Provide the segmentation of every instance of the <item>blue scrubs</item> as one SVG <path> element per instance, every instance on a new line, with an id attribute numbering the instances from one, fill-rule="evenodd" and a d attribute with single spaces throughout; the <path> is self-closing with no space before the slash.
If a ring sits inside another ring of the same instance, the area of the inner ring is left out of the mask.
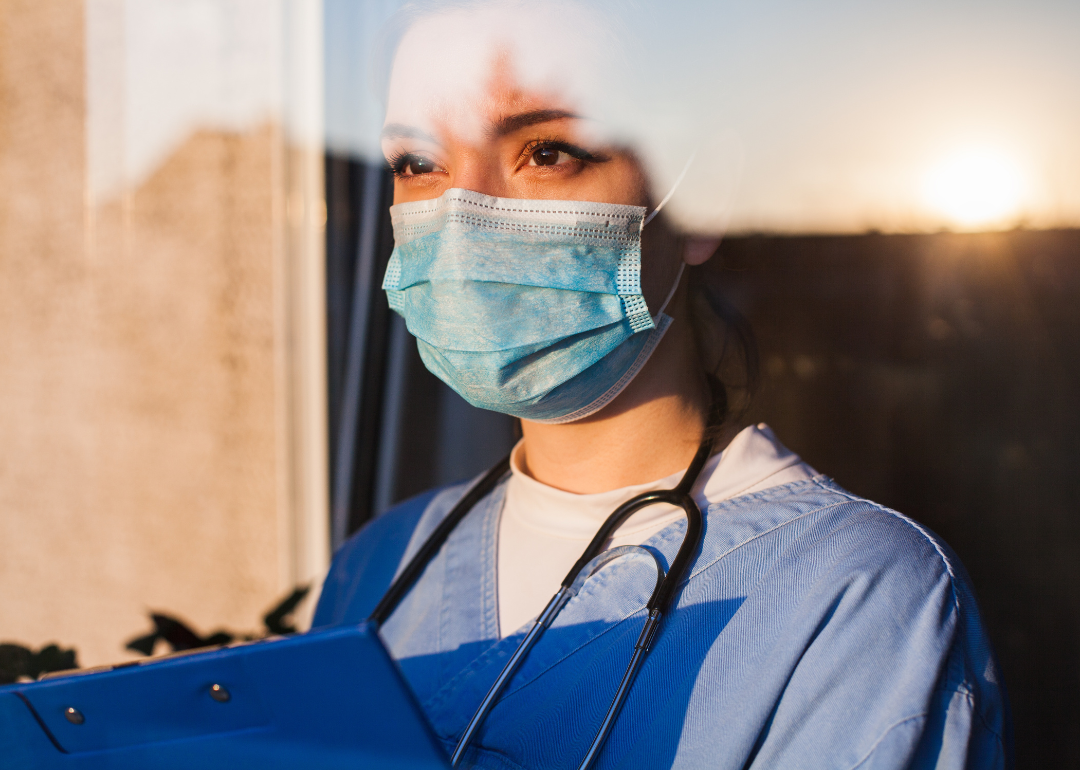
<path id="1" fill-rule="evenodd" d="M 892 511 L 852 495 L 822 476 L 711 505 L 707 511 L 704 543 L 596 763 L 596 768 L 999 768 L 1011 765 L 1008 709 L 1001 681 L 967 576 L 955 555 L 922 526 Z M 656 571 L 648 558 L 618 558 L 589 579 L 530 654 L 481 728 L 464 764 L 503 769 L 576 767 L 600 724 L 642 626 Z M 498 522 L 503 496 L 500 486 L 470 512 L 381 631 L 384 639 L 449 752 L 523 633 L 521 628 L 500 639 L 495 572 Z M 411 500 L 369 524 L 337 553 L 317 608 L 315 626 L 359 622 L 373 609 L 397 570 L 465 492 L 460 486 Z M 686 525 L 680 520 L 646 542 L 667 564 L 674 557 Z"/>

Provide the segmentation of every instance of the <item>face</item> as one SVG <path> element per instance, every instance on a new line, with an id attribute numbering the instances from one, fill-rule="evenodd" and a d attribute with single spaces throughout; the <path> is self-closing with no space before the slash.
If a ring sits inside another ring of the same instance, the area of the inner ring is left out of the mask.
<path id="1" fill-rule="evenodd" d="M 420 20 L 408 31 L 397 50 L 390 82 L 387 114 L 382 136 L 382 150 L 394 174 L 394 203 L 437 198 L 453 187 L 504 198 L 571 200 L 649 206 L 646 178 L 632 153 L 606 138 L 601 122 L 591 119 L 581 96 L 560 85 L 581 72 L 581 64 L 567 68 L 565 52 L 528 50 L 528 43 L 513 47 L 513 32 L 489 35 L 476 31 L 521 28 L 519 19 L 504 28 L 497 19 L 487 28 L 470 14 L 446 14 Z M 642 288 L 650 307 L 658 307 L 674 279 L 677 263 L 663 246 L 665 231 L 658 218 L 647 227 L 643 244 Z"/>
<path id="2" fill-rule="evenodd" d="M 527 84 L 515 72 L 515 58 L 493 38 L 462 28 L 457 17 L 439 17 L 419 21 L 406 35 L 398 49 L 390 85 L 387 115 L 382 137 L 382 150 L 395 176 L 395 203 L 434 198 L 451 188 L 463 188 L 499 197 L 576 200 L 646 205 L 644 180 L 637 164 L 627 152 L 604 144 L 598 128 L 568 96 L 538 82 Z M 480 50 L 471 47 L 479 38 Z"/>
<path id="3" fill-rule="evenodd" d="M 485 125 L 480 137 L 473 139 L 457 134 L 449 126 L 436 126 L 434 131 L 419 131 L 409 124 L 388 121 L 383 134 L 383 151 L 395 177 L 394 203 L 436 198 L 451 188 L 461 188 L 503 198 L 576 200 L 646 206 L 645 184 L 638 166 L 627 153 L 588 141 L 582 127 L 583 119 L 555 101 L 509 89 L 501 91 L 493 88 L 485 104 L 478 106 L 478 114 L 483 114 Z"/>

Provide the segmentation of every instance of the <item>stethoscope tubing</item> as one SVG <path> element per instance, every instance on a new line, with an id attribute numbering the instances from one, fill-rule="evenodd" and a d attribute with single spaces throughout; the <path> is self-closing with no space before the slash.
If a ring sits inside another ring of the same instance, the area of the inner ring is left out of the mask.
<path id="1" fill-rule="evenodd" d="M 601 724 L 588 750 L 579 765 L 578 770 L 587 770 L 598 755 L 611 729 L 641 665 L 653 642 L 662 614 L 659 610 L 652 610 L 649 615 L 636 643 L 633 654 L 617 690 Z"/>
<path id="2" fill-rule="evenodd" d="M 643 551 L 639 547 L 623 546 L 602 553 L 585 565 L 570 586 L 562 586 L 545 607 L 498 676 L 465 729 L 451 757 L 451 767 L 457 767 L 475 732 L 483 722 L 504 688 L 542 634 L 551 624 L 565 605 L 575 596 L 586 580 L 610 562 L 630 551 Z M 597 743 L 602 741 L 613 720 L 611 711 L 618 709 L 625 694 L 622 685 L 612 705 L 601 729 L 594 741 L 594 749 Z M 661 585 L 666 575 L 664 568 L 654 553 L 644 551 L 650 555 L 657 570 L 656 589 Z M 650 623 L 655 624 L 651 616 L 635 647 L 635 653 L 644 638 L 651 642 L 651 634 L 645 635 Z M 622 682 L 627 683 L 632 674 L 629 669 Z M 633 660 L 630 667 L 637 669 Z"/>
<path id="3" fill-rule="evenodd" d="M 483 722 L 504 688 L 537 641 L 572 595 L 570 589 L 561 587 L 534 623 L 492 685 L 464 731 L 451 757 L 451 767 L 457 767 L 461 760 L 472 738 Z"/>
<path id="4" fill-rule="evenodd" d="M 368 622 L 381 626 L 392 613 L 418 579 L 457 525 L 471 509 L 492 491 L 510 470 L 510 459 L 509 455 L 493 467 L 471 488 L 465 494 L 421 546 L 403 570 L 399 573 L 368 618 Z"/>
<path id="5" fill-rule="evenodd" d="M 700 547 L 703 536 L 703 517 L 690 492 L 712 451 L 713 442 L 709 430 L 722 416 L 714 409 L 703 439 L 690 465 L 674 489 L 652 491 L 636 496 L 617 508 L 605 521 L 563 581 L 559 590 L 540 614 L 490 688 L 459 740 L 451 757 L 451 767 L 457 767 L 473 738 L 505 687 L 533 647 L 588 576 L 619 554 L 620 548 L 604 553 L 604 548 L 616 529 L 633 514 L 651 505 L 668 504 L 683 508 L 688 524 L 677 554 L 666 572 L 655 555 L 658 579 L 647 606 L 648 617 L 635 645 L 633 654 L 604 718 L 578 769 L 588 770 L 601 749 L 656 635 L 660 623 L 686 571 Z M 425 541 L 398 575 L 369 617 L 368 622 L 381 626 L 412 587 L 464 516 L 496 487 L 509 471 L 509 456 L 488 471 L 462 498 Z"/>

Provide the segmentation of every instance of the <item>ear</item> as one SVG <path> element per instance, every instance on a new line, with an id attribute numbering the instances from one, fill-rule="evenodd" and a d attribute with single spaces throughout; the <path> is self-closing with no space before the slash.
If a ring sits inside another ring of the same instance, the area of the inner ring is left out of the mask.
<path id="1" fill-rule="evenodd" d="M 683 261 L 690 266 L 695 266 L 703 264 L 715 254 L 722 240 L 719 236 L 704 237 L 699 235 L 686 238 L 683 249 Z"/>

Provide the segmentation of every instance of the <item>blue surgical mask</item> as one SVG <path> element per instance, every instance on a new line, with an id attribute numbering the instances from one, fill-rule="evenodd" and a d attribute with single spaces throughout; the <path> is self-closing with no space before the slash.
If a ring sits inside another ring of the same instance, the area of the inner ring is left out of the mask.
<path id="1" fill-rule="evenodd" d="M 391 308 L 403 316 L 427 368 L 475 406 L 539 422 L 562 423 L 584 418 L 611 402 L 638 373 L 656 347 L 672 320 L 661 312 L 652 317 L 640 289 L 641 237 L 644 207 L 586 202 L 505 199 L 453 188 L 436 199 L 394 205 L 391 210 L 396 244 L 383 283 Z"/>

